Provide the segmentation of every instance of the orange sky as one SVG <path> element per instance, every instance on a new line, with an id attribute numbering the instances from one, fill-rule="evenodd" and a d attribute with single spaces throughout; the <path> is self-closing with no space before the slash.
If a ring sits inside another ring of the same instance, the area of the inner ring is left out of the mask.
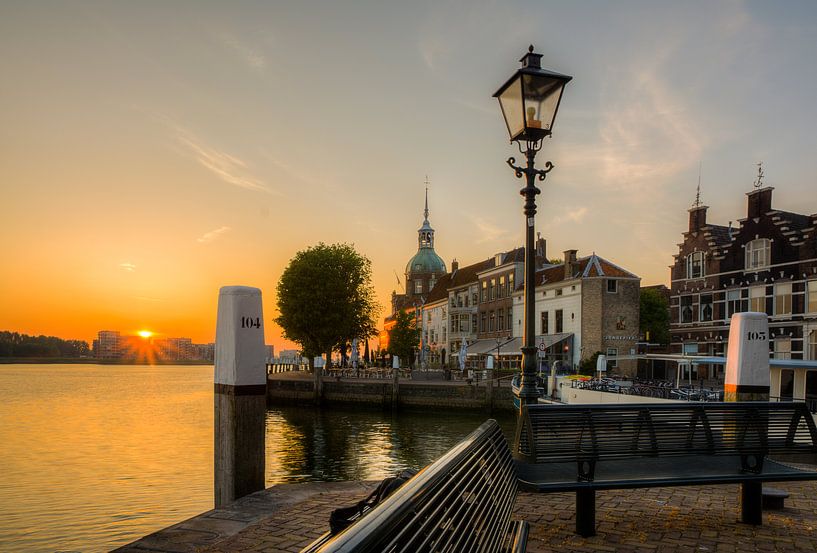
<path id="1" fill-rule="evenodd" d="M 275 282 L 294 253 L 319 242 L 350 242 L 373 262 L 374 284 L 383 307 L 416 246 L 416 230 L 422 222 L 423 182 L 429 174 L 431 219 L 442 259 L 471 263 L 523 243 L 521 184 L 504 163 L 513 154 L 493 92 L 514 70 L 530 42 L 544 55 L 543 66 L 572 75 L 553 132 L 538 160 L 556 164 L 540 194 L 537 224 L 553 257 L 575 247 L 582 256 L 594 251 L 643 277 L 643 284 L 665 283 L 702 167 L 702 195 L 711 219 L 723 225 L 744 215 L 744 196 L 762 159 L 779 208 L 802 212 L 801 198 L 813 197 L 817 78 L 806 70 L 817 56 L 815 5 L 806 3 L 779 10 L 736 2 L 710 4 L 705 11 L 682 5 L 632 1 L 609 6 L 556 2 L 385 4 L 379 2 L 210 5 L 196 2 L 171 4 L 77 2 L 63 3 L 5 2 L 0 12 L 0 164 L 0 233 L 4 244 L 0 267 L 0 329 L 91 340 L 101 328 L 131 333 L 140 329 L 207 342 L 214 340 L 216 302 L 220 285 L 250 285 L 263 289 L 267 341 L 279 348 L 285 345 L 273 323 Z"/>

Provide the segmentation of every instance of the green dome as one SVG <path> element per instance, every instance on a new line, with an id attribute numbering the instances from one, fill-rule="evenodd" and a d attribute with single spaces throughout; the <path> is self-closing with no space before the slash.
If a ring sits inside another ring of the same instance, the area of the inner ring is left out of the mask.
<path id="1" fill-rule="evenodd" d="M 415 274 L 429 273 L 442 274 L 446 273 L 446 269 L 444 261 L 436 253 L 432 248 L 422 248 L 411 258 L 406 267 L 406 274 L 410 275 Z"/>

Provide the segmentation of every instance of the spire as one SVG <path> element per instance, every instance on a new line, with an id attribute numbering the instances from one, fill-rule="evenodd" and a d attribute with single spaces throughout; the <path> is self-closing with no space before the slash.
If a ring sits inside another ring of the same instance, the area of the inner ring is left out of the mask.
<path id="1" fill-rule="evenodd" d="M 421 227 L 418 232 L 418 242 L 419 248 L 428 248 L 433 249 L 434 245 L 434 231 L 429 222 L 428 217 L 429 213 L 428 204 L 428 187 L 429 181 L 427 175 L 424 183 L 426 184 L 425 195 L 424 220 Z"/>
<path id="2" fill-rule="evenodd" d="M 425 183 L 426 187 L 425 188 L 425 201 L 424 218 L 425 222 L 428 222 L 428 216 L 429 212 L 428 207 L 428 190 L 429 180 L 427 175 L 426 174 Z"/>

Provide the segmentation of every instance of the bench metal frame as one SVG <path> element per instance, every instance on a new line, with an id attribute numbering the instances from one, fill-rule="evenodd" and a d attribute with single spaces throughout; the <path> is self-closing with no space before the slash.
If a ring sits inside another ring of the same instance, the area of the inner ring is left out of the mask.
<path id="1" fill-rule="evenodd" d="M 523 553 L 526 547 L 528 528 L 527 522 L 510 520 L 518 489 L 518 480 L 511 451 L 496 421 L 488 420 L 461 442 L 409 480 L 382 502 L 366 513 L 347 529 L 333 537 L 326 534 L 308 546 L 302 552 L 434 552 L 491 552 L 510 551 Z"/>
<path id="2" fill-rule="evenodd" d="M 733 403 L 577 405 L 529 405 L 524 407 L 516 431 L 514 455 L 522 489 L 539 492 L 576 491 L 576 532 L 583 536 L 595 535 L 595 490 L 736 483 L 741 484 L 742 522 L 762 524 L 762 481 L 817 480 L 817 471 L 804 470 L 773 460 L 769 456 L 817 455 L 817 429 L 805 403 L 737 402 Z"/>

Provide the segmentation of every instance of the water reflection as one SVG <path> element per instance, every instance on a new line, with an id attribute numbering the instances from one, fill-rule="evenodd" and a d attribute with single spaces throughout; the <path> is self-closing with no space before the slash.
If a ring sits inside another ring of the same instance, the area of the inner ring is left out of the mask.
<path id="1" fill-rule="evenodd" d="M 213 367 L 206 366 L 0 365 L 0 551 L 106 551 L 213 508 Z M 393 414 L 382 410 L 291 408 L 270 408 L 267 414 L 266 484 L 326 480 L 380 479 L 408 467 L 418 468 L 431 462 L 486 419 L 487 414 L 457 414 L 449 411 Z M 513 417 L 499 419 L 505 430 L 513 429 Z"/>
<path id="2" fill-rule="evenodd" d="M 267 411 L 267 485 L 288 482 L 358 480 L 380 479 L 407 468 L 419 468 L 433 461 L 487 419 L 487 415 L 476 413 L 461 414 L 446 411 L 438 413 L 414 412 L 395 414 L 387 411 L 359 409 L 320 409 L 297 407 L 275 407 Z M 495 415 L 508 438 L 512 436 L 514 420 L 511 414 Z"/>

